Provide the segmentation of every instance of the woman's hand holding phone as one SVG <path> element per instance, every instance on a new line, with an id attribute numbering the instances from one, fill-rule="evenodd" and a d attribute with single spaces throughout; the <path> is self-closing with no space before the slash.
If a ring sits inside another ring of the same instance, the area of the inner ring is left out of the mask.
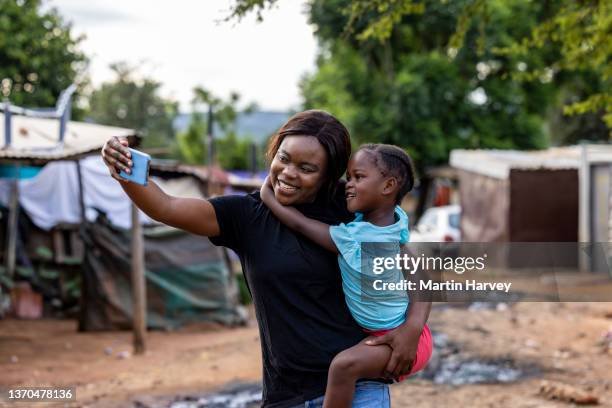
<path id="1" fill-rule="evenodd" d="M 107 165 L 111 164 L 111 174 L 114 178 L 118 179 L 115 174 L 123 181 L 129 181 L 143 186 L 147 186 L 148 182 L 149 167 L 151 160 L 150 155 L 131 148 L 127 148 L 125 143 L 120 139 L 115 140 L 111 139 L 108 143 L 108 148 L 102 151 L 103 156 Z"/>
<path id="2" fill-rule="evenodd" d="M 131 157 L 131 152 L 129 151 L 127 139 L 115 137 L 111 137 L 104 145 L 101 153 L 105 164 L 108 168 L 110 173 L 113 178 L 122 183 L 126 183 L 129 182 L 118 174 L 122 171 L 128 174 L 131 174 L 132 170 L 131 168 L 133 164 Z"/>

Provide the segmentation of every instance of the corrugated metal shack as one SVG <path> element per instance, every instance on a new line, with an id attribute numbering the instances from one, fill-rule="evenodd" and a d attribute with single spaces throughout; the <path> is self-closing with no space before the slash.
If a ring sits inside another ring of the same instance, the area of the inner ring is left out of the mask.
<path id="1" fill-rule="evenodd" d="M 462 207 L 461 227 L 463 240 L 467 242 L 595 242 L 612 240 L 612 145 L 590 145 L 558 147 L 540 151 L 484 150 L 455 150 L 451 152 L 450 164 L 459 171 L 460 202 Z"/>
<path id="2" fill-rule="evenodd" d="M 119 186 L 109 176 L 100 178 L 95 159 L 103 145 L 111 136 L 128 137 L 131 145 L 136 145 L 139 139 L 133 130 L 78 122 L 66 122 L 63 140 L 59 141 L 60 124 L 59 120 L 10 115 L 10 144 L 6 143 L 4 127 L 0 127 L 0 141 L 4 143 L 0 153 L 0 169 L 11 187 L 7 216 L 2 221 L 6 234 L 1 234 L 5 267 L 2 273 L 12 278 L 15 272 L 17 242 L 23 251 L 33 248 L 32 241 L 45 243 L 51 250 L 42 261 L 55 270 L 64 268 L 83 273 L 83 293 L 80 304 L 80 327 L 83 331 L 129 327 L 133 309 L 130 303 L 129 252 L 130 234 L 105 220 L 93 221 L 90 214 L 95 203 L 90 194 L 95 190 L 104 192 Z M 213 320 L 231 324 L 239 323 L 245 320 L 242 311 L 238 310 L 236 289 L 227 254 L 220 248 L 213 247 L 205 238 L 157 227 L 145 232 L 146 276 L 149 302 L 147 322 L 148 327 L 171 328 L 190 321 Z M 69 218 L 73 221 L 56 224 L 49 230 L 37 228 L 30 222 L 31 228 L 17 240 L 20 178 L 34 177 L 49 163 L 63 164 L 63 171 L 56 174 L 68 175 L 65 180 L 46 179 L 58 186 L 50 191 L 67 190 L 61 201 L 70 201 L 68 210 L 78 214 Z M 151 174 L 156 177 L 162 189 L 173 195 L 199 197 L 220 194 L 229 182 L 224 170 L 202 166 L 187 166 L 174 162 L 160 162 L 151 164 Z M 130 228 L 129 200 L 118 199 L 126 205 L 124 217 L 129 224 L 122 228 Z M 194 256 L 177 256 L 186 248 L 191 248 Z M 6 301 L 7 294 L 5 290 L 0 296 Z M 92 249 L 99 255 L 88 256 Z M 89 233 L 89 241 L 81 239 Z M 193 279 L 200 280 L 196 286 Z"/>

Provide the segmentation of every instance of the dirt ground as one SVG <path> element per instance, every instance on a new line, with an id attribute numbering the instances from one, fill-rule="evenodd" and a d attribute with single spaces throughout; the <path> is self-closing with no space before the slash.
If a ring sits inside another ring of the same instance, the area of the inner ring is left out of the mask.
<path id="1" fill-rule="evenodd" d="M 131 357 L 131 332 L 77 333 L 75 321 L 63 320 L 26 321 L 6 319 L 0 321 L 0 388 L 23 386 L 76 386 L 77 402 L 58 406 L 79 407 L 144 407 L 136 402 L 158 396 L 185 395 L 211 390 L 236 382 L 258 382 L 261 378 L 261 363 L 258 333 L 254 322 L 247 327 L 231 329 L 216 326 L 192 327 L 176 332 L 148 332 L 146 355 Z M 393 407 L 571 407 L 572 403 L 548 399 L 538 393 L 542 380 L 561 382 L 598 397 L 600 406 L 612 406 L 612 340 L 606 340 L 605 333 L 612 331 L 612 303 L 518 303 L 494 308 L 460 308 L 435 305 L 429 322 L 434 332 L 442 333 L 465 354 L 480 359 L 507 359 L 519 366 L 536 368 L 532 375 L 516 382 L 492 385 L 445 385 L 422 379 L 409 380 L 391 387 Z M 10 406 L 51 406 L 46 403 L 18 403 Z"/>

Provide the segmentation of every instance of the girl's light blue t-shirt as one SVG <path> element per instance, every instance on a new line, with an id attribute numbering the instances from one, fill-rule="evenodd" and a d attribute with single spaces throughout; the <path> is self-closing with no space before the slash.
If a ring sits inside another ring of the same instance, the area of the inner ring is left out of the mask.
<path id="1" fill-rule="evenodd" d="M 363 221 L 363 214 L 357 212 L 355 220 L 349 223 L 330 227 L 330 234 L 339 252 L 338 260 L 341 272 L 345 297 L 350 311 L 359 325 L 366 329 L 373 330 L 381 330 L 394 328 L 404 323 L 409 301 L 408 294 L 404 290 L 399 291 L 379 290 L 382 282 L 400 282 L 403 278 L 402 270 L 396 269 L 386 270 L 380 274 L 374 273 L 373 264 L 374 258 L 387 257 L 395 258 L 400 250 L 400 244 L 408 243 L 409 235 L 407 214 L 397 205 L 394 210 L 397 221 L 392 225 L 381 227 Z"/>

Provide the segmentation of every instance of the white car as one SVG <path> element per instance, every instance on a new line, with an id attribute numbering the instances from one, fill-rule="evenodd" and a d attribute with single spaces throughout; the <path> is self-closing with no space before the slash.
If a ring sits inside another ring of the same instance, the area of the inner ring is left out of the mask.
<path id="1" fill-rule="evenodd" d="M 426 210 L 417 224 L 414 230 L 410 232 L 410 242 L 457 242 L 461 241 L 460 222 L 461 209 L 459 205 L 450 205 L 448 206 L 433 207 Z"/>

